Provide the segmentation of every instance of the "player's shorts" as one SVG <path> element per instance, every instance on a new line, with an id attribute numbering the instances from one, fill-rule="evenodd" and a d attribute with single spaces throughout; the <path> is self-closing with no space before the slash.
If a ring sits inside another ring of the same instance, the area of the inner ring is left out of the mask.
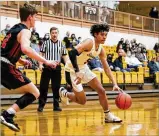
<path id="1" fill-rule="evenodd" d="M 87 83 L 89 82 L 97 76 L 91 71 L 87 65 L 86 63 L 84 67 L 84 68 L 81 69 L 80 72 L 83 76 L 82 81 L 82 82 Z M 77 92 L 79 92 L 83 91 L 83 87 L 81 83 L 77 85 L 76 85 L 75 81 L 74 81 L 77 77 L 75 73 L 76 72 L 70 72 L 70 75 L 73 89 Z"/>
<path id="2" fill-rule="evenodd" d="M 16 69 L 16 68 L 13 64 L 9 63 L 11 64 L 5 62 L 1 60 L 1 84 L 7 88 L 10 89 L 15 89 L 23 86 L 30 83 L 31 81 L 23 74 L 22 74 L 20 70 Z"/>

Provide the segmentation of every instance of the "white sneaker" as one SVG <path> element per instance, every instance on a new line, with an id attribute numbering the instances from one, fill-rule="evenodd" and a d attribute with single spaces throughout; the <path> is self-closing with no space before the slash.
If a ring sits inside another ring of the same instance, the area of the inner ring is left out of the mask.
<path id="1" fill-rule="evenodd" d="M 67 95 L 67 91 L 64 87 L 60 87 L 59 91 L 59 95 L 61 99 L 61 102 L 66 105 L 70 105 L 67 103 L 69 103 L 68 99 L 66 93 Z"/>
<path id="2" fill-rule="evenodd" d="M 117 117 L 110 112 L 106 113 L 105 114 L 105 123 L 119 123 L 123 121 L 118 117 Z"/>

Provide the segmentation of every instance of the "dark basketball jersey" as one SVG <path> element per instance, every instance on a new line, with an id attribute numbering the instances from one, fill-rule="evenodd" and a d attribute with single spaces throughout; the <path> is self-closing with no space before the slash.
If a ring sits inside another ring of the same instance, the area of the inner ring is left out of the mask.
<path id="1" fill-rule="evenodd" d="M 17 40 L 17 36 L 21 30 L 26 29 L 28 29 L 27 26 L 26 26 L 23 24 L 19 23 L 19 24 L 14 25 L 8 32 L 4 39 L 3 40 L 1 46 L 1 56 L 6 58 L 13 64 L 15 64 L 19 59 L 23 53 L 22 53 L 20 44 Z"/>

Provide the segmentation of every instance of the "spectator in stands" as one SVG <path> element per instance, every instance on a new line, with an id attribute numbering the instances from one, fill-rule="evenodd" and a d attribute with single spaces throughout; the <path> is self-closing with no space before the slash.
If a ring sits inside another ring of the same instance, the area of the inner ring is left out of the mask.
<path id="1" fill-rule="evenodd" d="M 43 41 L 49 40 L 50 38 L 50 34 L 48 33 L 47 32 L 44 36 Z"/>
<path id="2" fill-rule="evenodd" d="M 135 39 L 131 41 L 131 53 L 134 57 L 137 52 L 138 45 L 137 44 Z"/>
<path id="3" fill-rule="evenodd" d="M 5 36 L 6 36 L 7 32 L 10 30 L 10 26 L 11 25 L 7 24 L 5 29 L 1 31 L 1 34 Z"/>
<path id="4" fill-rule="evenodd" d="M 38 54 L 40 54 L 40 50 L 39 41 L 37 41 L 37 37 L 34 35 L 32 35 L 31 38 L 31 45 L 30 43 L 31 48 L 35 50 Z M 29 61 L 31 61 L 29 62 L 33 65 L 25 66 L 26 69 L 34 69 L 34 70 L 38 69 L 39 66 L 38 61 L 37 61 L 34 59 L 32 59 L 28 57 L 25 58 Z"/>
<path id="5" fill-rule="evenodd" d="M 31 44 L 30 45 L 32 48 L 33 49 L 38 53 L 40 53 L 40 49 L 38 43 L 39 45 L 39 41 L 37 41 L 37 39 L 35 35 L 32 35 L 31 38 Z"/>
<path id="6" fill-rule="evenodd" d="M 107 7 L 104 7 L 102 8 L 101 21 L 106 22 L 108 22 L 108 18 L 109 20 L 110 13 Z"/>
<path id="7" fill-rule="evenodd" d="M 111 70 L 114 70 L 114 63 L 112 62 L 113 58 L 113 54 L 108 54 L 107 57 L 107 61 L 109 66 Z"/>
<path id="8" fill-rule="evenodd" d="M 159 43 L 156 43 L 153 49 L 154 49 L 156 53 L 159 53 Z"/>
<path id="9" fill-rule="evenodd" d="M 117 54 L 119 50 L 119 49 L 123 49 L 123 45 L 122 44 L 118 44 L 116 50 Z"/>
<path id="10" fill-rule="evenodd" d="M 96 71 L 103 72 L 102 64 L 101 63 L 99 59 L 97 58 L 91 58 L 93 59 L 88 59 L 87 62 L 88 65 L 91 70 Z"/>
<path id="11" fill-rule="evenodd" d="M 124 48 L 126 55 L 126 56 L 130 57 L 131 55 L 131 51 L 130 44 L 127 44 L 125 50 Z"/>
<path id="12" fill-rule="evenodd" d="M 123 66 L 122 57 L 126 56 L 126 55 L 123 49 L 119 49 L 118 54 L 118 58 L 115 59 L 114 63 L 115 71 L 122 71 L 123 72 L 130 71 L 130 69 L 124 69 Z"/>
<path id="13" fill-rule="evenodd" d="M 124 38 L 121 38 L 117 45 L 123 44 L 124 42 Z"/>
<path id="14" fill-rule="evenodd" d="M 146 53 L 146 49 L 144 47 L 140 46 L 137 48 L 137 51 L 135 55 L 136 59 L 137 57 L 140 62 L 144 62 L 147 61 Z"/>
<path id="15" fill-rule="evenodd" d="M 78 45 L 82 40 L 82 38 L 80 37 L 78 37 L 78 41 L 77 39 Z"/>
<path id="16" fill-rule="evenodd" d="M 133 56 L 127 56 L 125 57 L 125 61 L 127 64 L 127 68 L 128 68 L 132 70 L 136 70 L 137 72 L 137 68 L 140 67 L 144 66 L 136 57 L 132 55 Z"/>
<path id="17" fill-rule="evenodd" d="M 155 72 L 159 72 L 159 68 L 157 66 L 156 61 L 155 63 L 156 59 L 155 57 L 152 57 L 151 61 L 148 63 L 148 66 L 150 70 L 150 74 L 155 74 Z"/>
<path id="18" fill-rule="evenodd" d="M 39 38 L 39 33 L 36 32 L 36 28 L 35 27 L 32 29 L 32 33 L 31 34 L 35 36 L 36 36 L 37 40 L 39 40 L 40 36 Z"/>
<path id="19" fill-rule="evenodd" d="M 119 10 L 119 6 L 120 2 L 119 1 L 115 1 L 114 4 L 114 8 L 113 9 L 118 11 Z"/>
<path id="20" fill-rule="evenodd" d="M 159 18 L 158 13 L 158 11 L 156 7 L 152 7 L 150 11 L 149 16 L 153 18 Z"/>
<path id="21" fill-rule="evenodd" d="M 75 7 L 74 2 L 70 1 L 67 1 L 68 5 L 68 11 L 67 9 L 68 15 L 68 17 L 74 18 L 74 5 Z"/>
<path id="22" fill-rule="evenodd" d="M 132 44 L 133 42 L 135 46 L 138 47 L 138 45 L 136 40 L 135 37 L 132 41 Z"/>
<path id="23" fill-rule="evenodd" d="M 127 39 L 124 41 L 126 42 L 122 44 L 124 51 L 126 51 L 127 44 L 129 47 L 130 45 L 129 44 L 129 40 Z"/>
<path id="24" fill-rule="evenodd" d="M 40 49 L 43 43 L 43 38 L 39 38 L 39 44 L 38 42 L 39 47 Z"/>
<path id="25" fill-rule="evenodd" d="M 117 46 L 116 50 L 117 54 L 119 49 L 123 49 L 124 38 L 121 38 L 117 45 Z"/>
<path id="26" fill-rule="evenodd" d="M 57 3 L 57 1 L 49 1 L 49 14 L 56 14 L 55 11 L 55 6 Z"/>
<path id="27" fill-rule="evenodd" d="M 63 14 L 61 13 L 62 9 L 62 2 L 61 1 L 57 1 L 54 5 L 55 15 L 61 16 L 59 15 Z"/>
<path id="28" fill-rule="evenodd" d="M 76 38 L 75 34 L 71 34 L 70 43 L 71 41 L 72 47 L 73 47 L 77 45 L 78 44 L 78 40 Z"/>
<path id="29" fill-rule="evenodd" d="M 75 6 L 75 11 L 74 9 L 75 14 L 75 18 L 81 19 L 79 18 L 81 18 L 80 11 L 80 7 L 81 9 L 80 5 L 80 1 L 76 1 Z"/>
<path id="30" fill-rule="evenodd" d="M 73 48 L 71 43 L 70 40 L 70 32 L 68 31 L 67 30 L 66 35 L 63 40 L 63 41 L 65 45 L 66 49 L 72 49 Z"/>

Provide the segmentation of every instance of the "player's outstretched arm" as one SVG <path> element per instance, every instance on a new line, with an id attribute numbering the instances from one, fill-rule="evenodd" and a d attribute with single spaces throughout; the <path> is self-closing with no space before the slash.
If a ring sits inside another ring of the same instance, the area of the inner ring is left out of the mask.
<path id="1" fill-rule="evenodd" d="M 30 30 L 26 29 L 23 29 L 18 35 L 17 39 L 21 46 L 21 48 L 22 52 L 28 56 L 29 57 L 34 59 L 47 65 L 53 68 L 54 68 L 59 64 L 56 62 L 52 61 L 48 61 L 37 53 L 37 52 L 33 50 L 30 46 L 30 40 L 31 34 Z"/>

